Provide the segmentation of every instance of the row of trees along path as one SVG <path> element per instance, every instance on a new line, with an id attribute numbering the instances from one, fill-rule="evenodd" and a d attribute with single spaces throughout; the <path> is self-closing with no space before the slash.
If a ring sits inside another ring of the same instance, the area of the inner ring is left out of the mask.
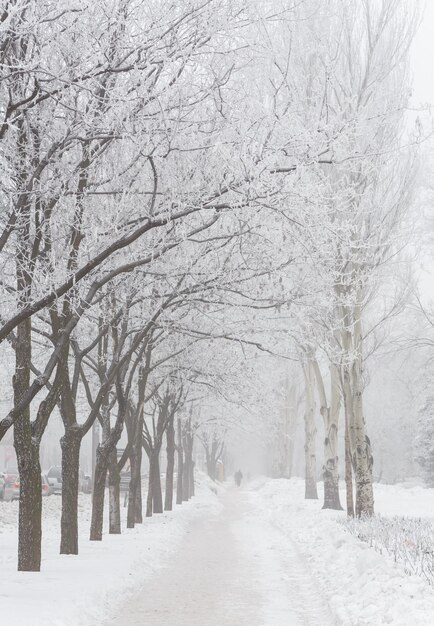
<path id="1" fill-rule="evenodd" d="M 403 0 L 367 1 L 355 7 L 353 0 L 306 1 L 290 7 L 282 0 L 269 5 L 251 0 L 189 0 L 167 3 L 100 0 L 72 9 L 66 1 L 8 0 L 0 12 L 0 159 L 2 167 L 0 233 L 0 348 L 7 373 L 3 381 L 10 408 L 0 420 L 0 440 L 12 429 L 20 477 L 18 569 L 38 572 L 41 562 L 41 484 L 40 447 L 52 414 L 59 412 L 64 430 L 61 441 L 63 487 L 60 552 L 78 554 L 77 507 L 80 451 L 83 439 L 98 420 L 102 430 L 94 477 L 91 540 L 101 540 L 106 476 L 109 482 L 110 532 L 119 533 L 119 472 L 129 460 L 132 470 L 129 492 L 128 527 L 142 521 L 141 463 L 144 450 L 150 464 L 146 515 L 163 510 L 158 459 L 165 441 L 169 457 L 165 506 L 172 507 L 173 470 L 178 462 L 177 503 L 193 492 L 193 439 L 209 418 L 203 390 L 218 390 L 222 399 L 240 363 L 246 372 L 251 352 L 300 360 L 305 381 L 307 497 L 315 497 L 315 388 L 324 425 L 325 506 L 338 508 L 337 444 L 340 407 L 345 411 L 348 486 L 354 471 L 356 515 L 373 515 L 372 455 L 364 417 L 365 355 L 374 331 L 386 316 L 365 313 L 384 287 L 389 261 L 399 254 L 411 195 L 417 140 L 406 142 L 407 58 L 417 18 Z M 223 449 L 213 444 L 211 431 L 202 435 L 211 476 Z M 116 447 L 123 435 L 128 441 L 119 461 Z M 322 375 L 330 368 L 330 395 Z M 224 424 L 214 430 L 218 439 L 226 429 Z M 238 407 L 247 399 L 230 397 Z"/>

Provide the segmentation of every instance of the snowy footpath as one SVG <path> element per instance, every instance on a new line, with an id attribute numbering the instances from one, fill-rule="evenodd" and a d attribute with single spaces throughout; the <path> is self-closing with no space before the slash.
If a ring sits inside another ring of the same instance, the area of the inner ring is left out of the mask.
<path id="1" fill-rule="evenodd" d="M 248 492 L 233 487 L 221 496 L 223 509 L 221 513 L 193 523 L 188 534 L 170 564 L 123 604 L 105 625 L 140 626 L 144 624 L 151 626 L 299 626 L 306 624 L 328 626 L 335 623 L 325 598 L 318 594 L 317 582 L 295 546 L 284 537 L 281 531 L 273 527 L 254 506 Z"/>
<path id="2" fill-rule="evenodd" d="M 165 568 L 121 604 L 104 626 L 140 626 L 144 624 L 155 626 L 325 626 L 333 625 L 356 626 L 378 626 L 389 624 L 397 626 L 426 626 L 434 624 L 434 590 L 418 576 L 408 576 L 400 567 L 350 534 L 340 522 L 345 519 L 345 512 L 322 511 L 320 501 L 304 501 L 304 481 L 259 479 L 239 490 L 233 486 L 219 496 L 223 511 L 193 522 L 179 549 Z M 383 514 L 405 514 L 414 509 L 416 515 L 425 516 L 434 513 L 434 491 L 420 488 L 409 489 L 379 485 L 376 490 L 378 510 Z"/>
<path id="3" fill-rule="evenodd" d="M 258 479 L 238 490 L 231 485 L 215 493 L 214 485 L 202 477 L 195 499 L 170 513 L 156 516 L 120 536 L 104 536 L 103 543 L 90 543 L 87 538 L 90 499 L 83 495 L 80 501 L 81 537 L 79 558 L 58 555 L 59 498 L 51 497 L 44 504 L 44 548 L 43 571 L 39 574 L 18 574 L 15 570 L 16 533 L 12 526 L 17 503 L 2 503 L 0 507 L 0 613 L 2 626 L 239 626 L 379 626 L 390 624 L 397 626 L 426 626 L 434 624 L 434 589 L 417 576 L 409 576 L 388 557 L 381 555 L 349 533 L 341 522 L 346 517 L 343 512 L 322 511 L 320 502 L 303 500 L 303 481 Z M 377 509 L 384 515 L 405 514 L 415 510 L 415 515 L 429 518 L 434 512 L 434 489 L 376 486 Z"/>

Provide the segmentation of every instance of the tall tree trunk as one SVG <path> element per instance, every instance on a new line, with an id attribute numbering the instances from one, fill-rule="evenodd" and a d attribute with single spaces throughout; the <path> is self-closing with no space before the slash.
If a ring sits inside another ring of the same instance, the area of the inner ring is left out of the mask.
<path id="1" fill-rule="evenodd" d="M 82 434 L 79 428 L 73 426 L 65 428 L 65 433 L 61 439 L 62 459 L 62 501 L 60 553 L 78 555 L 78 500 L 79 478 L 79 462 Z"/>
<path id="2" fill-rule="evenodd" d="M 137 418 L 137 422 L 133 444 L 134 450 L 134 471 L 133 468 L 133 461 L 131 471 L 134 472 L 134 491 L 129 495 L 133 498 L 132 505 L 133 509 L 129 513 L 134 522 L 139 524 L 143 523 L 142 483 L 142 476 L 141 478 L 143 450 L 142 441 L 144 421 L 144 415 L 145 393 L 150 367 L 152 350 L 148 342 L 145 351 L 145 365 L 140 367 L 138 386 L 138 403 L 140 408 Z"/>
<path id="3" fill-rule="evenodd" d="M 325 434 L 324 441 L 324 463 L 323 470 L 324 492 L 324 500 L 323 509 L 342 510 L 339 492 L 338 453 L 338 424 L 341 400 L 340 396 L 338 372 L 335 365 L 331 365 L 330 370 L 331 392 L 331 398 L 330 405 L 328 405 L 323 378 L 317 361 L 313 359 L 313 364 L 321 406 L 320 412 L 323 418 Z"/>
<path id="4" fill-rule="evenodd" d="M 96 455 L 95 476 L 93 491 L 90 536 L 90 540 L 95 541 L 101 541 L 103 532 L 104 503 L 105 497 L 105 489 L 110 460 L 110 456 L 113 450 L 116 450 L 116 442 L 111 441 L 110 413 L 108 407 L 107 402 L 104 402 L 101 408 L 100 414 L 102 422 L 102 443 L 98 446 Z"/>
<path id="5" fill-rule="evenodd" d="M 129 489 L 127 520 L 127 528 L 134 528 L 136 523 L 142 523 L 143 519 L 142 512 L 141 483 L 141 474 L 142 452 L 141 440 L 142 434 L 140 427 L 140 432 L 136 432 L 135 440 L 131 446 L 130 460 L 131 474 Z"/>
<path id="6" fill-rule="evenodd" d="M 151 458 L 149 456 L 149 465 L 148 488 L 147 496 L 146 511 L 146 517 L 151 517 L 153 512 L 153 476 L 154 468 L 151 462 Z"/>
<path id="7" fill-rule="evenodd" d="M 149 454 L 149 470 L 148 489 L 146 513 L 146 517 L 151 517 L 153 513 L 163 513 L 163 508 L 160 473 L 159 456 L 159 450 L 152 450 Z"/>
<path id="8" fill-rule="evenodd" d="M 343 339 L 343 345 L 348 355 L 353 354 L 352 363 L 343 366 L 343 386 L 348 418 L 349 439 L 351 448 L 351 456 L 355 479 L 356 491 L 356 502 L 355 513 L 357 517 L 374 515 L 374 503 L 372 479 L 372 471 L 373 461 L 370 442 L 367 436 L 363 407 L 363 380 L 362 371 L 363 365 L 361 315 L 360 306 L 355 306 L 353 312 L 347 308 L 344 318 L 345 324 L 345 329 L 342 333 Z M 351 326 L 348 322 L 349 318 L 355 321 Z"/>
<path id="9" fill-rule="evenodd" d="M 131 473 L 128 491 L 128 498 L 127 521 L 127 528 L 134 528 L 136 520 L 136 502 L 137 480 L 138 467 L 137 466 L 137 447 L 135 443 L 131 446 L 130 463 Z"/>
<path id="10" fill-rule="evenodd" d="M 167 446 L 166 450 L 167 454 L 166 480 L 165 491 L 165 502 L 164 509 L 171 512 L 173 508 L 173 482 L 175 458 L 175 431 L 173 421 L 173 415 L 166 429 L 166 436 Z"/>
<path id="11" fill-rule="evenodd" d="M 18 523 L 18 571 L 40 571 L 41 559 L 41 550 L 42 528 L 41 524 L 42 510 L 42 496 L 41 473 L 39 458 L 39 447 L 32 440 L 30 413 L 27 409 L 18 418 L 14 426 L 14 443 L 17 456 L 20 484 L 19 518 Z M 19 388 L 18 380 L 15 385 L 18 392 Z"/>
<path id="12" fill-rule="evenodd" d="M 183 500 L 183 461 L 182 433 L 181 419 L 178 419 L 177 424 L 177 430 L 178 434 L 177 441 L 177 485 L 176 500 L 176 504 L 182 504 Z"/>
<path id="13" fill-rule="evenodd" d="M 194 469 L 195 463 L 193 459 L 191 459 L 191 461 L 189 465 L 189 491 L 190 497 L 194 497 L 195 495 L 195 490 L 194 473 Z"/>
<path id="14" fill-rule="evenodd" d="M 217 465 L 223 453 L 224 447 L 224 440 L 215 432 L 214 432 L 210 440 L 206 434 L 202 438 L 202 443 L 205 451 L 207 471 L 208 476 L 214 481 L 218 479 L 217 472 Z"/>
<path id="15" fill-rule="evenodd" d="M 158 514 L 163 513 L 163 503 L 161 482 L 160 469 L 159 455 L 159 451 L 154 453 L 153 458 L 154 468 L 152 476 L 153 483 L 152 488 L 153 512 Z"/>
<path id="16" fill-rule="evenodd" d="M 353 398 L 354 406 L 354 421 L 350 428 L 350 440 L 354 439 L 353 456 L 353 466 L 355 470 L 356 498 L 356 508 L 355 512 L 357 517 L 366 516 L 372 516 L 374 513 L 374 504 L 372 478 L 372 470 L 373 462 L 370 443 L 369 439 L 366 433 L 366 427 L 363 412 L 361 382 L 358 372 L 353 372 L 354 386 L 356 391 Z"/>
<path id="17" fill-rule="evenodd" d="M 184 445 L 184 458 L 183 462 L 182 481 L 182 501 L 184 502 L 189 500 L 190 496 L 190 482 L 189 478 L 190 474 L 189 465 L 189 459 L 187 455 L 185 449 Z"/>
<path id="18" fill-rule="evenodd" d="M 101 444 L 97 448 L 96 458 L 95 473 L 92 498 L 92 511 L 90 533 L 90 541 L 102 541 L 104 505 L 105 488 L 107 473 L 107 464 L 106 455 Z"/>
<path id="19" fill-rule="evenodd" d="M 194 474 L 194 469 L 195 463 L 193 457 L 194 436 L 191 430 L 191 425 L 189 431 L 187 435 L 187 445 L 188 465 L 189 499 L 195 495 Z"/>
<path id="20" fill-rule="evenodd" d="M 33 439 L 29 407 L 26 407 L 19 416 L 14 425 L 14 444 L 17 457 L 20 480 L 20 492 L 18 530 L 18 571 L 40 571 L 41 559 L 41 547 L 42 529 L 41 525 L 42 507 L 42 497 L 41 474 L 39 459 L 39 447 Z M 15 404 L 19 402 L 23 394 L 27 391 L 30 381 L 31 343 L 31 328 L 29 319 L 19 325 L 17 329 L 16 352 L 16 369 L 13 383 Z"/>
<path id="21" fill-rule="evenodd" d="M 117 452 L 115 447 L 109 455 L 109 534 L 121 534 L 120 500 L 120 473 L 117 461 Z"/>
<path id="22" fill-rule="evenodd" d="M 207 474 L 214 482 L 216 479 L 216 466 L 217 460 L 215 456 L 213 443 L 212 443 L 210 448 L 209 441 L 204 444 L 206 459 Z"/>
<path id="23" fill-rule="evenodd" d="M 135 495 L 135 523 L 139 524 L 143 523 L 143 515 L 142 492 L 142 479 L 141 475 L 142 461 L 142 449 L 140 445 L 137 452 L 137 461 L 136 459 L 137 467 L 137 479 Z"/>
<path id="24" fill-rule="evenodd" d="M 185 429 L 183 435 L 183 449 L 184 453 L 183 476 L 183 500 L 189 500 L 194 494 L 194 473 L 193 450 L 194 435 L 193 434 L 191 424 L 191 417 L 185 425 Z"/>
<path id="25" fill-rule="evenodd" d="M 105 484 L 110 458 L 114 451 L 116 455 L 116 446 L 121 436 L 124 421 L 125 409 L 125 403 L 123 397 L 121 400 L 121 392 L 118 386 L 117 390 L 119 406 L 119 411 L 115 426 L 111 430 L 109 421 L 103 422 L 105 428 L 104 443 L 98 446 L 96 462 L 92 507 L 92 513 L 90 539 L 98 541 L 102 539 Z"/>
<path id="26" fill-rule="evenodd" d="M 41 526 L 42 506 L 42 493 L 38 443 L 33 436 L 30 409 L 28 405 L 18 416 L 14 425 L 14 446 L 16 451 L 20 481 L 20 494 L 18 528 L 18 571 L 40 571 L 42 530 Z M 31 289 L 33 277 L 33 266 L 31 236 L 32 208 L 32 200 L 25 191 L 28 183 L 28 157 L 33 149 L 34 166 L 38 162 L 39 138 L 33 146 L 28 133 L 29 129 L 23 116 L 17 123 L 17 147 L 20 165 L 14 181 L 22 203 L 17 215 L 17 222 L 15 230 L 16 244 L 16 289 L 18 309 L 27 306 L 32 296 Z M 15 374 L 13 380 L 14 402 L 16 406 L 30 387 L 30 371 L 32 356 L 32 334 L 31 317 L 17 325 L 15 348 Z"/>
<path id="27" fill-rule="evenodd" d="M 354 517 L 354 503 L 353 492 L 352 469 L 352 464 L 350 443 L 349 436 L 348 417 L 347 410 L 345 406 L 345 473 L 346 495 L 346 501 L 347 513 L 348 517 Z"/>
<path id="28" fill-rule="evenodd" d="M 327 455 L 323 469 L 324 491 L 324 498 L 323 509 L 343 510 L 340 500 L 339 487 L 338 459 L 337 452 L 338 439 L 337 436 L 338 431 L 337 426 L 332 420 L 327 424 L 327 431 L 324 444 L 324 448 Z"/>
<path id="29" fill-rule="evenodd" d="M 318 499 L 316 476 L 316 459 L 315 442 L 317 429 L 315 423 L 315 402 L 314 395 L 313 372 L 312 364 L 309 362 L 303 366 L 305 381 L 305 401 L 306 405 L 304 418 L 305 426 L 305 499 Z"/>
<path id="30" fill-rule="evenodd" d="M 41 470 L 39 460 L 39 448 L 30 444 L 26 449 L 22 448 L 19 455 L 17 454 L 20 477 L 20 496 L 18 530 L 18 571 L 40 571 L 41 559 L 41 549 L 42 529 L 41 525 L 42 509 L 42 497 Z M 21 438 L 21 432 L 18 432 L 17 439 Z M 17 427 L 17 421 L 14 426 Z"/>

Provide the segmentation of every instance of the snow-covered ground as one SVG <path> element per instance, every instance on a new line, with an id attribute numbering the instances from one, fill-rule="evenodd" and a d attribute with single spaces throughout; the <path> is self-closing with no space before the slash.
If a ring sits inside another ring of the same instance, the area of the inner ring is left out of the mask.
<path id="1" fill-rule="evenodd" d="M 206 626 L 294 626 L 307 625 L 381 626 L 387 624 L 398 626 L 426 626 L 434 624 L 434 589 L 417 576 L 408 576 L 399 565 L 350 534 L 343 523 L 345 512 L 321 511 L 321 501 L 305 501 L 303 480 L 282 480 L 256 479 L 238 491 L 231 485 L 216 496 L 208 479 L 201 477 L 195 499 L 172 512 L 145 520 L 143 524 L 118 536 L 105 535 L 101 543 L 88 542 L 90 496 L 80 496 L 80 554 L 78 558 L 58 555 L 60 511 L 60 498 L 53 496 L 44 501 L 44 529 L 42 573 L 16 573 L 16 503 L 0 503 L 0 613 L 2 626 L 130 626 L 143 623 L 176 626 L 183 624 Z M 434 518 L 434 490 L 405 485 L 375 485 L 376 509 L 383 515 L 413 515 L 417 517 Z"/>
<path id="2" fill-rule="evenodd" d="M 266 481 L 259 479 L 252 486 L 251 499 L 271 524 L 282 531 L 281 551 L 292 553 L 296 549 L 300 558 L 318 582 L 317 593 L 326 599 L 335 619 L 335 623 L 347 626 L 379 626 L 390 624 L 397 626 L 426 626 L 434 624 L 434 589 L 417 576 L 409 576 L 389 558 L 379 554 L 372 548 L 347 532 L 344 525 L 336 522 L 345 519 L 345 512 L 321 511 L 321 501 L 304 501 L 304 482 L 299 479 Z M 375 485 L 376 510 L 383 515 L 396 515 L 434 518 L 434 490 L 416 486 L 398 485 Z M 342 502 L 346 501 L 342 492 Z"/>
<path id="3" fill-rule="evenodd" d="M 434 490 L 410 482 L 391 485 L 375 484 L 375 509 L 378 514 L 390 516 L 394 515 L 427 518 L 431 518 L 434 522 Z"/>
<path id="4" fill-rule="evenodd" d="M 146 519 L 143 525 L 137 525 L 135 529 L 127 530 L 125 520 L 123 533 L 120 537 L 104 534 L 102 542 L 89 542 L 89 534 L 91 497 L 81 493 L 79 497 L 79 556 L 59 555 L 60 533 L 60 496 L 51 496 L 44 499 L 43 522 L 43 559 L 40 573 L 20 573 L 16 571 L 17 520 L 18 502 L 0 502 L 0 626 L 101 626 L 113 609 L 157 570 L 166 565 L 193 521 L 209 515 L 217 515 L 221 509 L 218 499 L 210 489 L 210 481 L 202 477 L 197 486 L 197 496 L 189 502 L 175 508 L 173 512 Z M 126 517 L 126 509 L 122 509 L 122 516 Z"/>

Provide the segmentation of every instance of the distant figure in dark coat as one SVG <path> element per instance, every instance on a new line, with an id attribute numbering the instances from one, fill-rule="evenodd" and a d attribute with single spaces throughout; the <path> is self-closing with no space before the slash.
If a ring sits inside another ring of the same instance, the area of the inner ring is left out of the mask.
<path id="1" fill-rule="evenodd" d="M 235 482 L 238 487 L 240 487 L 242 481 L 243 475 L 240 469 L 235 473 L 234 478 Z"/>

